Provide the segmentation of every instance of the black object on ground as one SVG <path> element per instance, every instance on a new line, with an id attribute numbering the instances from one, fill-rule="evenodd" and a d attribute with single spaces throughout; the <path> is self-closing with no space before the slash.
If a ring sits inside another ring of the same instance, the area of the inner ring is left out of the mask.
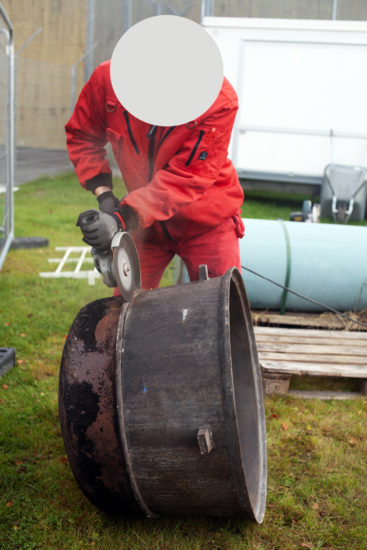
<path id="1" fill-rule="evenodd" d="M 16 355 L 16 350 L 13 348 L 6 348 L 0 347 L 0 376 L 4 375 L 7 371 L 8 371 L 15 365 Z"/>
<path id="2" fill-rule="evenodd" d="M 18 237 L 13 239 L 11 245 L 10 249 L 26 249 L 44 247 L 48 246 L 49 242 L 48 238 L 33 236 L 35 237 Z"/>

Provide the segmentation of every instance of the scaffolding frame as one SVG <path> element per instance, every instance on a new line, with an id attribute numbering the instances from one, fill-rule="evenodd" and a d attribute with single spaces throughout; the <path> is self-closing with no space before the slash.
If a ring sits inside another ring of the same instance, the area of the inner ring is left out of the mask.
<path id="1" fill-rule="evenodd" d="M 4 35 L 7 41 L 6 50 L 8 79 L 7 88 L 7 101 L 5 123 L 6 124 L 5 135 L 4 153 L 2 161 L 5 158 L 6 167 L 4 213 L 4 218 L 0 230 L 0 271 L 3 264 L 14 237 L 14 201 L 13 197 L 14 181 L 15 157 L 15 69 L 14 46 L 14 29 L 1 3 L 0 4 L 0 35 Z"/>

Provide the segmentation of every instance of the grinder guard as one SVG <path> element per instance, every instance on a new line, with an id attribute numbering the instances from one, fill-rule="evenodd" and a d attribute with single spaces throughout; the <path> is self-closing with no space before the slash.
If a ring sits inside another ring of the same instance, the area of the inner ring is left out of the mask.
<path id="1" fill-rule="evenodd" d="M 104 283 L 109 287 L 118 287 L 125 302 L 129 302 L 135 292 L 141 285 L 141 277 L 139 260 L 137 251 L 134 242 L 129 233 L 120 231 L 114 235 L 111 244 L 111 249 L 102 251 L 92 247 L 92 253 L 96 269 L 102 274 Z"/>

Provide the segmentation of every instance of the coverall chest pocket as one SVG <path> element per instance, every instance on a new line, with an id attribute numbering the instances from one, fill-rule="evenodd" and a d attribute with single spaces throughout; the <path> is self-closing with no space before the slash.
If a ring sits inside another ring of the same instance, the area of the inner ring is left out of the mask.
<path id="1" fill-rule="evenodd" d="M 186 170 L 198 176 L 214 178 L 218 176 L 222 165 L 225 160 L 227 151 L 220 138 L 218 130 L 213 127 L 204 127 L 194 132 L 186 148 L 184 166 Z"/>

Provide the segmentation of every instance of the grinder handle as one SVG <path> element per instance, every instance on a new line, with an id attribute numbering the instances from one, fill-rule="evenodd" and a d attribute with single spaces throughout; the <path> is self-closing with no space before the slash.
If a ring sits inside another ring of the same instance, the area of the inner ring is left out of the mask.
<path id="1" fill-rule="evenodd" d="M 99 216 L 99 211 L 98 211 L 94 209 L 90 209 L 90 210 L 85 211 L 80 214 L 77 220 L 76 225 L 80 227 L 84 227 L 98 220 Z"/>

